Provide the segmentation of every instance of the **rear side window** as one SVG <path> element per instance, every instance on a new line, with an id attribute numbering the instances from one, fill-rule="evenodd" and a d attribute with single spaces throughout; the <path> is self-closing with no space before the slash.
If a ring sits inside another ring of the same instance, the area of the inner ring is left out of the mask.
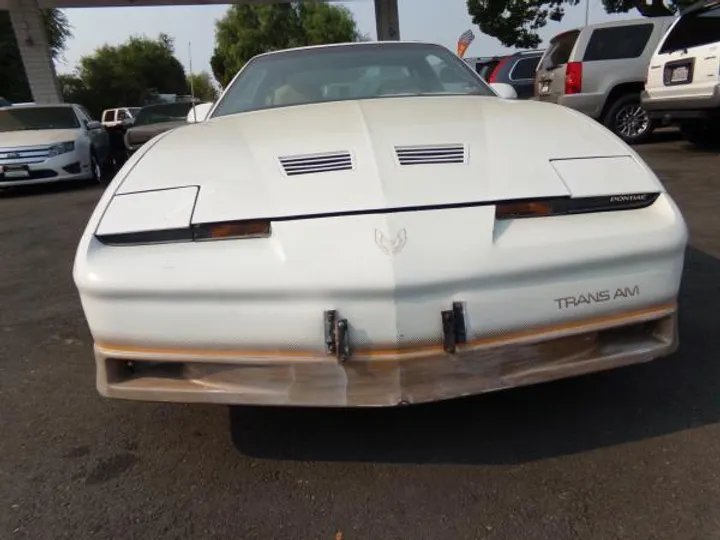
<path id="1" fill-rule="evenodd" d="M 676 24 L 668 35 L 660 50 L 660 54 L 701 46 L 713 43 L 720 42 L 720 6 L 716 6 L 711 9 L 691 13 L 681 18 Z"/>
<path id="2" fill-rule="evenodd" d="M 583 61 L 614 60 L 636 58 L 641 56 L 653 31 L 653 24 L 633 25 L 595 29 L 592 34 L 583 57 Z"/>
<path id="3" fill-rule="evenodd" d="M 540 69 L 550 70 L 558 67 L 568 62 L 573 49 L 579 35 L 579 31 L 574 31 L 560 34 L 553 39 L 548 50 L 543 58 Z"/>
<path id="4" fill-rule="evenodd" d="M 536 57 L 523 58 L 517 61 L 510 74 L 510 79 L 515 80 L 533 79 L 534 77 L 536 68 L 539 62 L 540 56 L 534 56 Z"/>
<path id="5" fill-rule="evenodd" d="M 103 122 L 111 122 L 115 120 L 115 110 L 108 110 L 104 112 L 103 117 Z"/>

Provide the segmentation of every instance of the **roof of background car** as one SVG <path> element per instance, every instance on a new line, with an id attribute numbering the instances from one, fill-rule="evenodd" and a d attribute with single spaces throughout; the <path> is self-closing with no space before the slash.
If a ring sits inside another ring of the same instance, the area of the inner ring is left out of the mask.
<path id="1" fill-rule="evenodd" d="M 13 107 L 7 107 L 8 109 L 35 108 L 56 108 L 60 107 L 65 108 L 71 108 L 77 105 L 76 104 L 70 103 L 19 103 L 11 105 Z"/>
<path id="2" fill-rule="evenodd" d="M 642 23 L 656 24 L 665 21 L 669 21 L 675 19 L 678 15 L 668 15 L 670 16 L 650 17 L 639 17 L 631 19 L 612 20 L 604 22 L 591 24 L 585 26 L 572 28 L 561 31 L 554 35 L 552 39 L 554 39 L 559 36 L 573 32 L 591 31 L 598 28 L 618 27 L 625 26 L 634 25 Z"/>

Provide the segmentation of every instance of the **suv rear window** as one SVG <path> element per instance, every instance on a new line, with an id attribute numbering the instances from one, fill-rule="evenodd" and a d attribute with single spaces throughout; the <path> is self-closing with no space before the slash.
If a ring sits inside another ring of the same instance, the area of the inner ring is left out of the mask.
<path id="1" fill-rule="evenodd" d="M 106 122 L 110 122 L 115 121 L 115 110 L 106 110 L 103 115 L 103 121 Z"/>
<path id="2" fill-rule="evenodd" d="M 661 54 L 678 50 L 682 50 L 705 45 L 713 43 L 720 42 L 720 6 L 716 6 L 712 8 L 691 13 L 685 16 L 681 17 L 668 35 L 659 52 Z"/>
<path id="3" fill-rule="evenodd" d="M 540 58 L 538 55 L 533 57 L 523 58 L 518 61 L 513 68 L 509 76 L 513 80 L 525 80 L 534 78 L 536 68 Z"/>
<path id="4" fill-rule="evenodd" d="M 574 46 L 579 35 L 579 30 L 563 33 L 556 36 L 552 40 L 539 68 L 540 69 L 548 70 L 556 68 L 568 62 Z"/>
<path id="5" fill-rule="evenodd" d="M 600 28 L 594 30 L 588 43 L 583 59 L 585 61 L 613 60 L 635 58 L 641 56 L 653 31 L 653 23 L 614 27 Z"/>
<path id="6" fill-rule="evenodd" d="M 485 79 L 488 77 L 497 64 L 498 64 L 499 60 L 488 60 L 484 61 L 480 61 L 475 64 L 475 70 L 479 75 Z"/>

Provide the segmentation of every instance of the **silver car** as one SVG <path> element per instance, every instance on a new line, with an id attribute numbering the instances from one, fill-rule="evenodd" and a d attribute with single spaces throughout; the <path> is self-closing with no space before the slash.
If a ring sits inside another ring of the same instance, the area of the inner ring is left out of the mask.
<path id="1" fill-rule="evenodd" d="M 640 18 L 608 22 L 562 32 L 554 37 L 539 64 L 535 76 L 534 99 L 560 104 L 577 110 L 599 121 L 628 143 L 634 144 L 648 140 L 656 125 L 648 113 L 641 105 L 640 96 L 643 89 L 650 58 L 662 36 L 675 18 L 671 17 Z"/>
<path id="2" fill-rule="evenodd" d="M 102 183 L 104 166 L 109 157 L 109 135 L 100 123 L 92 120 L 91 116 L 83 107 L 73 104 L 55 104 L 49 105 L 31 104 L 0 108 L 0 187 L 6 187 L 76 180 L 94 180 Z"/>

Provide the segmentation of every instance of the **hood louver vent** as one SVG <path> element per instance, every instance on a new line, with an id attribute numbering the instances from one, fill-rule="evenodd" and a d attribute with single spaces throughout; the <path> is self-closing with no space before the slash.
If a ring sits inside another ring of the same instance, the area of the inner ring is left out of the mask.
<path id="1" fill-rule="evenodd" d="M 353 170 L 353 161 L 350 152 L 342 151 L 344 152 L 336 152 L 320 154 L 291 156 L 281 157 L 279 159 L 285 173 L 290 176 L 326 172 L 349 170 Z"/>
<path id="2" fill-rule="evenodd" d="M 463 163 L 466 161 L 466 154 L 464 145 L 460 144 L 445 144 L 447 145 L 417 146 L 396 146 L 395 150 L 400 165 L 413 165 Z"/>

